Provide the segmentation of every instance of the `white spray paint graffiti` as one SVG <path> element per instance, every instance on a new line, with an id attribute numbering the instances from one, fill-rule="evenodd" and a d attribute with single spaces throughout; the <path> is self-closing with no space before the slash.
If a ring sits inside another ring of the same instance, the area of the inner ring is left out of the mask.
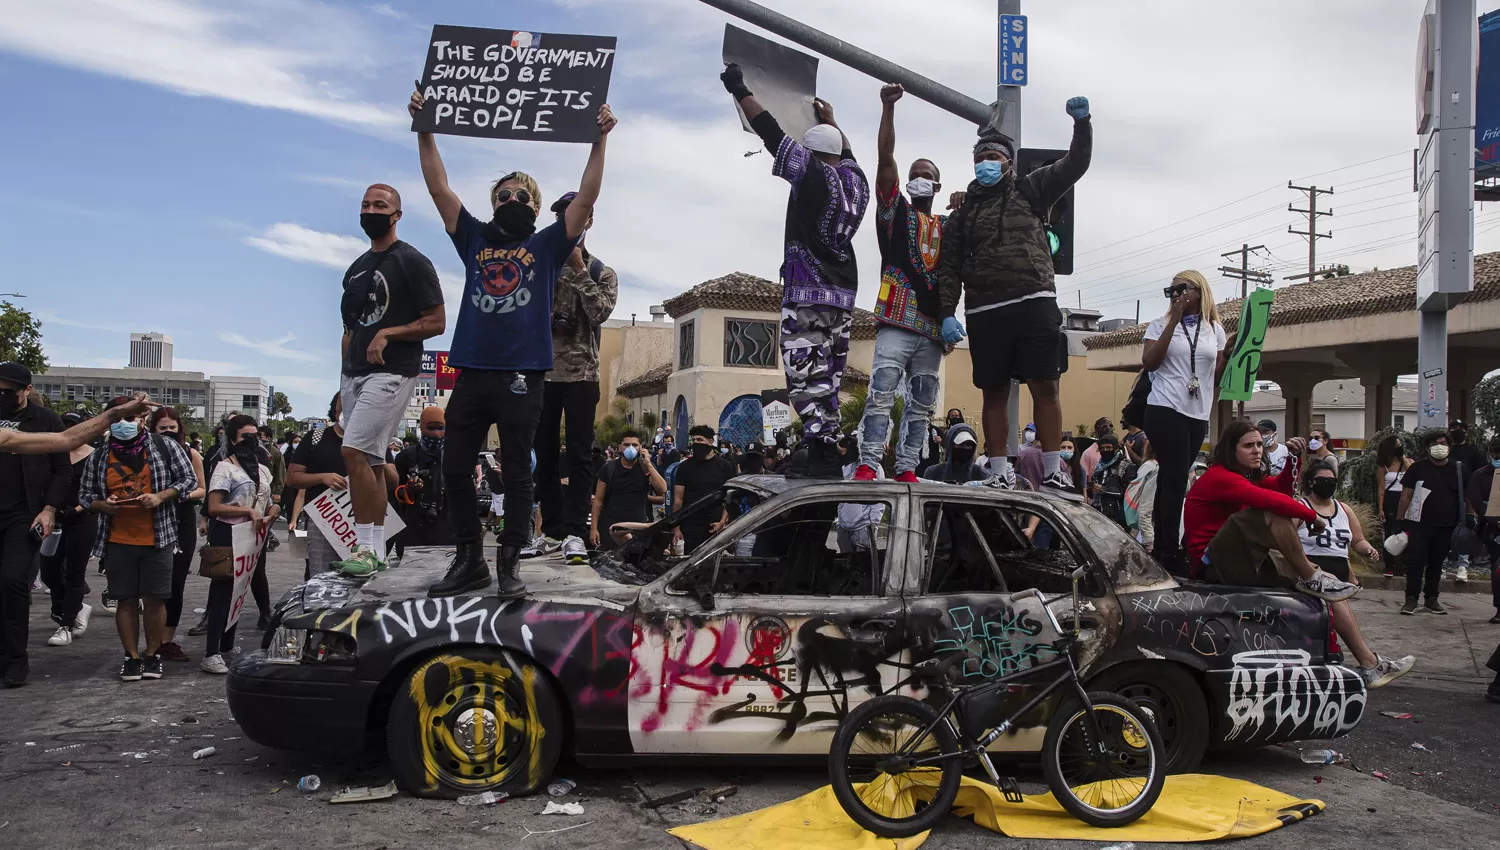
<path id="1" fill-rule="evenodd" d="M 1310 737 L 1331 737 L 1346 734 L 1357 726 L 1362 716 L 1367 698 L 1363 684 L 1356 673 L 1341 666 L 1327 665 L 1310 665 L 1310 654 L 1303 650 L 1246 651 L 1234 655 L 1227 714 L 1233 729 L 1225 736 L 1228 741 L 1248 742 L 1271 735 L 1286 727 L 1301 730 Z"/>

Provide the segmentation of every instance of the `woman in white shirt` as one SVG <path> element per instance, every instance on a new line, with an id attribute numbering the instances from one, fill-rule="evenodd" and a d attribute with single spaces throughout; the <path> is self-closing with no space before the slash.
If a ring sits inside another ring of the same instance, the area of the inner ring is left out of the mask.
<path id="1" fill-rule="evenodd" d="M 208 546 L 233 546 L 233 527 L 250 521 L 267 525 L 274 522 L 279 510 L 271 501 L 271 473 L 268 467 L 258 462 L 258 429 L 254 420 L 247 416 L 239 415 L 230 419 L 226 426 L 226 435 L 229 441 L 226 458 L 215 466 L 207 488 L 208 494 L 205 512 L 208 516 L 207 541 Z M 207 642 L 200 668 L 207 673 L 221 676 L 229 671 L 222 654 L 234 646 L 235 627 L 226 625 L 233 599 L 235 579 L 211 580 L 207 604 Z"/>
<path id="2" fill-rule="evenodd" d="M 1210 287 L 1202 274 L 1191 270 L 1176 274 L 1164 292 L 1171 301 L 1167 314 L 1151 322 L 1145 333 L 1142 367 L 1151 372 L 1151 386 L 1143 425 L 1160 467 L 1153 521 L 1157 531 L 1179 527 L 1190 467 L 1206 436 L 1218 378 L 1224 366 L 1226 337 Z M 1153 545 L 1157 559 L 1169 565 L 1181 559 L 1180 537 L 1169 533 L 1158 533 Z"/>
<path id="3" fill-rule="evenodd" d="M 1377 447 L 1374 473 L 1376 477 L 1378 500 L 1382 513 L 1382 530 L 1385 537 L 1397 534 L 1402 530 L 1399 508 L 1402 491 L 1402 477 L 1412 462 L 1404 455 L 1404 444 L 1399 436 L 1392 434 L 1382 440 Z M 1384 576 L 1394 576 L 1394 567 L 1399 564 L 1400 558 L 1386 551 L 1384 562 Z"/>

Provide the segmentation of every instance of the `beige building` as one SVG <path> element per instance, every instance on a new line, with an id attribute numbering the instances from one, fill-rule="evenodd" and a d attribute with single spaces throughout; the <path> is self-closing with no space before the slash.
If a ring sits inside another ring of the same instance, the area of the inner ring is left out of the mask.
<path id="1" fill-rule="evenodd" d="M 667 421 L 677 430 L 680 422 L 718 424 L 719 413 L 738 396 L 785 388 L 778 344 L 782 288 L 776 283 L 743 273 L 735 273 L 702 283 L 663 304 L 671 323 L 656 315 L 650 323 L 609 322 L 601 336 L 601 419 L 617 396 L 629 399 L 632 421 L 640 423 L 643 413 L 667 411 Z M 1070 429 L 1105 415 L 1116 421 L 1134 376 L 1088 371 L 1082 341 L 1096 332 L 1097 312 L 1066 310 L 1070 348 L 1069 370 L 1061 380 L 1065 427 Z M 969 347 L 964 341 L 945 358 L 935 417 L 956 406 L 980 432 L 981 394 L 973 385 Z M 873 359 L 876 322 L 872 313 L 856 308 L 844 387 L 866 386 Z M 1022 389 L 1019 427 L 1032 418 L 1030 398 Z"/>

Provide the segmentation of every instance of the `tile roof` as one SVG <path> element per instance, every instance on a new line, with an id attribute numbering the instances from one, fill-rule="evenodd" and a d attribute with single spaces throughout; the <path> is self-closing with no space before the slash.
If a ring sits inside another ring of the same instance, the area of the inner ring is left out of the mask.
<path id="1" fill-rule="evenodd" d="M 629 398 L 639 398 L 666 393 L 667 387 L 667 381 L 673 370 L 673 364 L 669 361 L 650 369 L 638 376 L 620 384 L 617 389 L 619 395 Z"/>
<path id="2" fill-rule="evenodd" d="M 678 319 L 698 309 L 705 308 L 779 314 L 782 306 L 782 288 L 780 284 L 744 272 L 734 272 L 724 276 L 700 283 L 687 291 L 664 302 L 664 307 L 674 319 Z M 877 322 L 873 314 L 861 308 L 855 308 L 853 329 L 850 336 L 854 339 L 874 339 Z"/>
<path id="3" fill-rule="evenodd" d="M 1277 289 L 1269 323 L 1272 327 L 1339 320 L 1381 314 L 1415 310 L 1416 266 L 1408 266 L 1297 284 Z M 1474 256 L 1474 290 L 1466 300 L 1472 302 L 1500 299 L 1500 252 Z M 1140 345 L 1147 325 L 1142 324 L 1092 336 L 1084 344 L 1090 350 L 1101 350 Z M 1218 305 L 1227 332 L 1237 329 L 1241 300 L 1237 298 Z"/>

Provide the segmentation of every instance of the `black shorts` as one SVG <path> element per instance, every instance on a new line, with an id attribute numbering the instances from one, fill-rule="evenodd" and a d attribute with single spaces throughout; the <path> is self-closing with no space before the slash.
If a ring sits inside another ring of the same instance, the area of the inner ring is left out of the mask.
<path id="1" fill-rule="evenodd" d="M 966 315 L 974 385 L 981 389 L 996 389 L 1012 380 L 1056 381 L 1067 368 L 1067 339 L 1063 329 L 1062 316 L 1054 297 L 1039 297 Z"/>

